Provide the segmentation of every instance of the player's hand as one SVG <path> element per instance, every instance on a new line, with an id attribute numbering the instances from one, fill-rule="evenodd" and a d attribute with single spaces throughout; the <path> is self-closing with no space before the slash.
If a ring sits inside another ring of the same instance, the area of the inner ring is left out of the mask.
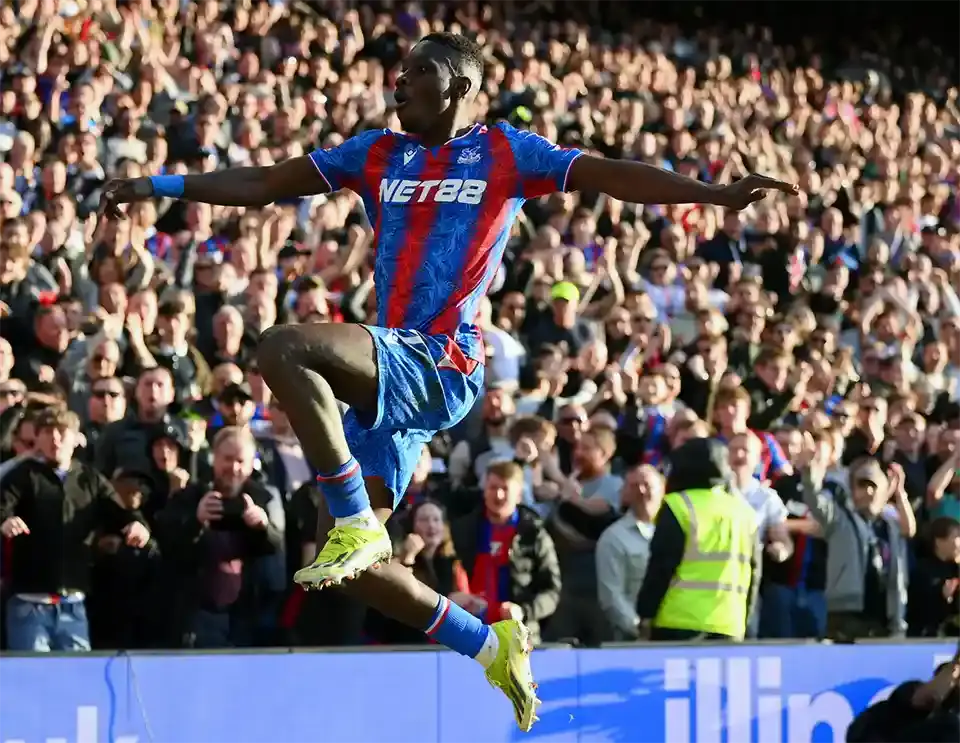
<path id="1" fill-rule="evenodd" d="M 104 187 L 100 200 L 98 214 L 109 219 L 120 219 L 124 217 L 124 212 L 120 210 L 119 205 L 144 200 L 153 196 L 153 186 L 149 178 L 136 178 L 132 179 L 115 179 L 108 182 Z"/>
<path id="2" fill-rule="evenodd" d="M 218 492 L 214 491 L 210 491 L 203 496 L 198 505 L 196 514 L 198 521 L 205 525 L 222 517 L 223 508 L 222 501 L 222 495 Z"/>
<path id="3" fill-rule="evenodd" d="M 744 178 L 731 184 L 721 187 L 714 203 L 735 210 L 742 210 L 751 204 L 761 200 L 766 197 L 768 191 L 776 191 L 787 194 L 795 194 L 800 190 L 796 184 L 792 184 L 770 177 L 757 174 L 749 174 Z"/>
<path id="4" fill-rule="evenodd" d="M 10 517 L 0 525 L 0 533 L 4 537 L 9 539 L 24 534 L 30 534 L 30 530 L 24 521 L 18 517 Z"/>

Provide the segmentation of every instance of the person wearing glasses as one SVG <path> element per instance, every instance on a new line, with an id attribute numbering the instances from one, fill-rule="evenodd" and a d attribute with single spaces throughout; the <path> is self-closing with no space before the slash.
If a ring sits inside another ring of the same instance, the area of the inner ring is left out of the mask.
<path id="1" fill-rule="evenodd" d="M 95 455 L 95 448 L 105 427 L 122 420 L 125 416 L 127 411 L 127 402 L 126 393 L 122 380 L 116 377 L 110 376 L 92 381 L 84 410 L 86 418 L 83 428 L 83 435 L 86 441 L 83 451 L 85 459 L 92 462 Z"/>

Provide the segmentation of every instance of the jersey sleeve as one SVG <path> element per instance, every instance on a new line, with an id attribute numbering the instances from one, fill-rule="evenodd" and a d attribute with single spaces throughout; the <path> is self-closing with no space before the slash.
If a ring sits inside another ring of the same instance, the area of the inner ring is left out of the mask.
<path id="1" fill-rule="evenodd" d="M 767 476 L 771 481 L 781 476 L 787 467 L 789 462 L 783 450 L 774 436 L 765 433 L 764 438 L 769 454 L 769 463 Z"/>
<path id="2" fill-rule="evenodd" d="M 510 141 L 514 156 L 522 198 L 530 199 L 566 190 L 569 171 L 573 162 L 584 153 L 581 150 L 561 147 L 538 135 L 528 131 L 515 130 L 511 127 L 504 132 Z"/>
<path id="3" fill-rule="evenodd" d="M 359 193 L 364 171 L 368 167 L 371 150 L 376 142 L 386 136 L 391 136 L 387 129 L 377 129 L 364 132 L 347 140 L 340 145 L 331 148 L 314 150 L 309 156 L 321 176 L 326 181 L 332 192 L 347 188 Z"/>

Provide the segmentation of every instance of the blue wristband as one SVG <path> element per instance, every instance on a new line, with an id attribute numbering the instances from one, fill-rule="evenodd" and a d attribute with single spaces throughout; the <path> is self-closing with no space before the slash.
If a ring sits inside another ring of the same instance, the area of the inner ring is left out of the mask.
<path id="1" fill-rule="evenodd" d="M 151 176 L 149 179 L 151 182 L 155 196 L 179 199 L 182 197 L 184 190 L 184 177 L 180 175 L 170 175 L 166 176 Z"/>

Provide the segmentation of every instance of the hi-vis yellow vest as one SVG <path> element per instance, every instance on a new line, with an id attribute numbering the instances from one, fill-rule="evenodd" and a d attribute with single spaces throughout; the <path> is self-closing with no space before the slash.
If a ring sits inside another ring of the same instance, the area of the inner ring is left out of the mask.
<path id="1" fill-rule="evenodd" d="M 745 637 L 747 602 L 751 578 L 751 563 L 756 543 L 757 521 L 755 512 L 743 497 L 720 488 L 670 493 L 664 499 L 664 505 L 670 508 L 686 535 L 686 551 L 652 625 L 658 627 L 727 635 L 739 639 Z"/>

